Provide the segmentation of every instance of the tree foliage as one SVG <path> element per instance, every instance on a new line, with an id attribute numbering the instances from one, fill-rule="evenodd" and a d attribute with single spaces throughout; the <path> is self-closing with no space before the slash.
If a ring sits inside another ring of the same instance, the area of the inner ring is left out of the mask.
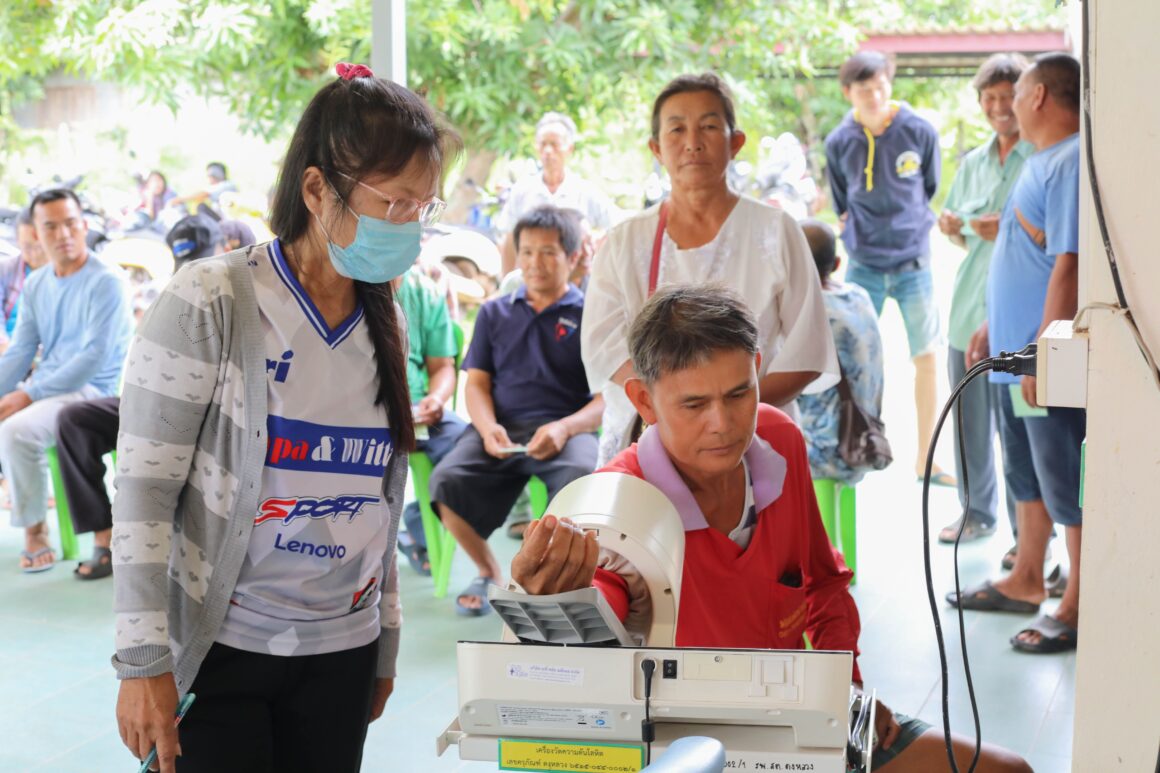
<path id="1" fill-rule="evenodd" d="M 736 90 L 740 111 L 751 123 L 782 129 L 802 112 L 801 89 L 795 89 L 793 75 L 809 77 L 820 66 L 837 64 L 856 44 L 863 29 L 1041 26 L 1056 15 L 1052 0 L 991 4 L 962 0 L 426 0 L 408 5 L 409 83 L 446 113 L 465 138 L 469 151 L 486 149 L 499 154 L 527 151 L 535 118 L 550 108 L 574 114 L 588 139 L 605 138 L 612 123 L 643 131 L 651 99 L 663 82 L 679 72 L 713 69 L 725 75 Z M 222 99 L 249 129 L 270 138 L 284 135 L 338 60 L 370 60 L 371 0 L 6 0 L 0 6 L 0 122 L 8 119 L 14 103 L 35 94 L 38 81 L 57 68 L 140 89 L 149 98 L 176 107 L 188 92 Z M 833 110 L 833 88 L 811 92 L 815 113 Z"/>

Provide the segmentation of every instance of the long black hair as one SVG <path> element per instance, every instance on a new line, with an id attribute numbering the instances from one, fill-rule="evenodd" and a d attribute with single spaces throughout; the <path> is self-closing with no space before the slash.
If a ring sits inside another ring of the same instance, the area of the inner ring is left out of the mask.
<path id="1" fill-rule="evenodd" d="M 341 201 L 347 201 L 356 180 L 371 174 L 399 175 L 414 158 L 426 158 L 432 169 L 441 173 L 446 157 L 459 151 L 459 139 L 441 124 L 433 110 L 418 95 L 390 81 L 372 77 L 339 78 L 321 89 L 310 102 L 297 126 L 282 167 L 273 200 L 270 222 L 273 231 L 284 241 L 293 243 L 307 234 L 312 216 L 301 194 L 306 168 L 318 166 Z M 375 284 L 354 282 L 374 347 L 378 381 L 375 404 L 385 407 L 397 447 L 408 451 L 414 448 L 414 430 L 406 371 L 406 340 L 390 283 Z"/>

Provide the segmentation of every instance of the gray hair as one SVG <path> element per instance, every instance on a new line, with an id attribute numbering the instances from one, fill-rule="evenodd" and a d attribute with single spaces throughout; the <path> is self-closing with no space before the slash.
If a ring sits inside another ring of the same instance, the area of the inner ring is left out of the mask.
<path id="1" fill-rule="evenodd" d="M 631 325 L 628 337 L 630 354 L 636 375 L 650 386 L 662 376 L 704 363 L 712 354 L 723 351 L 743 351 L 750 355 L 758 353 L 758 333 L 755 318 L 743 299 L 735 292 L 719 284 L 701 285 L 673 285 L 659 290 L 648 300 Z"/>
<path id="2" fill-rule="evenodd" d="M 575 122 L 568 116 L 562 113 L 553 111 L 544 114 L 537 123 L 535 133 L 538 136 L 541 131 L 548 126 L 559 125 L 564 128 L 569 143 L 574 143 L 578 131 Z"/>
<path id="3" fill-rule="evenodd" d="M 972 85 L 980 96 L 983 90 L 1004 82 L 1014 85 L 1022 74 L 1029 66 L 1028 60 L 1020 53 L 996 53 L 989 57 L 981 66 L 972 80 Z"/>

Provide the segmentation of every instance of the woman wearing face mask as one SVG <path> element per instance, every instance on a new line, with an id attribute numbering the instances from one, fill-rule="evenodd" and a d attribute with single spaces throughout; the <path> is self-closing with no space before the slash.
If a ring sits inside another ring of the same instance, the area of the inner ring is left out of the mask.
<path id="1" fill-rule="evenodd" d="M 405 364 L 405 332 L 388 283 L 418 257 L 421 226 L 436 219 L 444 204 L 434 196 L 453 140 L 421 98 L 360 66 L 338 65 L 339 76 L 310 102 L 291 141 L 274 199 L 271 224 L 279 239 L 190 265 L 177 274 L 146 316 L 130 353 L 123 394 L 113 535 L 119 727 L 124 743 L 141 759 L 156 745 L 160 771 L 358 771 L 367 724 L 379 716 L 392 689 L 401 621 L 394 550 L 413 431 Z M 192 692 L 197 698 L 175 732 L 173 719 L 179 696 Z"/>

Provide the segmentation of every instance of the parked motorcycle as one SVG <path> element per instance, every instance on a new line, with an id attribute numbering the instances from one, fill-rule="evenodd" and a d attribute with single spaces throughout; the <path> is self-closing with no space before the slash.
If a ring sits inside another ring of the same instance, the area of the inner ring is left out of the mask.
<path id="1" fill-rule="evenodd" d="M 754 183 L 758 197 L 763 201 L 785 210 L 799 221 L 811 215 L 813 203 L 818 199 L 818 188 L 808 171 L 808 161 L 800 141 L 793 134 L 786 132 L 775 138 L 764 136 L 760 143 L 762 153 L 755 175 Z"/>

